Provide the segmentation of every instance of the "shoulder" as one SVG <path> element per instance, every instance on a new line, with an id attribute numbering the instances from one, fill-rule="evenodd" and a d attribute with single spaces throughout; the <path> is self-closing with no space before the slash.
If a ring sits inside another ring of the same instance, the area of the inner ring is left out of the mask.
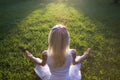
<path id="1" fill-rule="evenodd" d="M 76 49 L 70 49 L 70 53 L 72 57 L 73 60 L 75 60 L 76 56 Z"/>
<path id="2" fill-rule="evenodd" d="M 42 57 L 43 61 L 46 61 L 47 59 L 47 50 L 44 50 L 42 53 Z"/>
<path id="3" fill-rule="evenodd" d="M 43 55 L 47 56 L 48 50 L 44 50 L 42 53 L 42 55 Z"/>
<path id="4" fill-rule="evenodd" d="M 70 49 L 71 54 L 76 54 L 76 49 Z"/>

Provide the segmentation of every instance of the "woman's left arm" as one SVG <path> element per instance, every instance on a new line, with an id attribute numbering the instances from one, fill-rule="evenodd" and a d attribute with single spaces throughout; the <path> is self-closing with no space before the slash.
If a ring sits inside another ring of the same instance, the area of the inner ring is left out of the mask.
<path id="1" fill-rule="evenodd" d="M 26 57 L 27 57 L 36 64 L 44 66 L 45 65 L 47 60 L 47 56 L 46 51 L 43 51 L 42 54 L 42 62 L 35 57 L 27 50 L 25 51 Z"/>

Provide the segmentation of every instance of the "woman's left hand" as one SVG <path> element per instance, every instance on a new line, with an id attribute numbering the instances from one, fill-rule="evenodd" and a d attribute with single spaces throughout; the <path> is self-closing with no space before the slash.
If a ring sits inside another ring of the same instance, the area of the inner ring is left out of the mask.
<path id="1" fill-rule="evenodd" d="M 34 56 L 27 50 L 25 51 L 26 57 L 30 58 Z"/>

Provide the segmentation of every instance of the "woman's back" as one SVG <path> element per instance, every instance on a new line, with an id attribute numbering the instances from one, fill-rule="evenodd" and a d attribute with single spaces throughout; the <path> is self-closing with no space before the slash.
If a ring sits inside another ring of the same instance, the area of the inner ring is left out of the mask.
<path id="1" fill-rule="evenodd" d="M 54 67 L 53 65 L 53 61 L 51 57 L 49 56 L 48 55 L 47 62 L 47 63 L 49 67 L 51 74 L 50 80 L 69 80 L 69 72 L 70 66 L 72 63 L 72 59 L 71 50 L 69 50 L 69 53 L 67 57 L 66 58 L 65 64 L 63 66 L 59 67 Z M 60 56 L 60 58 L 61 58 L 61 57 Z"/>

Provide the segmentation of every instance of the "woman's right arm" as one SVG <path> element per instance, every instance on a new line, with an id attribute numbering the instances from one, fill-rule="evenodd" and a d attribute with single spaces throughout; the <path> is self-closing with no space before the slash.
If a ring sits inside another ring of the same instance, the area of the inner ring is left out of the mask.
<path id="1" fill-rule="evenodd" d="M 80 63 L 89 56 L 90 52 L 91 49 L 89 47 L 83 54 L 80 58 L 78 62 Z"/>
<path id="2" fill-rule="evenodd" d="M 81 57 L 80 55 L 80 59 L 78 61 L 74 60 L 76 59 L 76 50 L 74 48 L 72 51 L 73 63 L 73 65 L 80 63 L 85 59 L 86 59 L 86 57 L 90 54 L 90 50 L 92 49 L 88 48 L 84 53 Z"/>

